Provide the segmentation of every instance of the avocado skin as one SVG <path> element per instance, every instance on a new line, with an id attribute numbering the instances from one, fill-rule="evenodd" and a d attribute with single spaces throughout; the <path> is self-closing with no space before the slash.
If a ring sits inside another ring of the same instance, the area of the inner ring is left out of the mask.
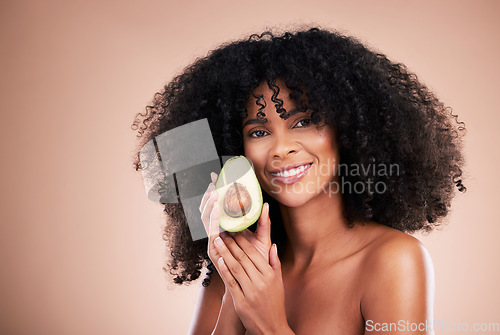
<path id="1" fill-rule="evenodd" d="M 249 227 L 257 221 L 261 214 L 263 204 L 263 200 L 261 188 L 254 171 L 251 162 L 244 156 L 236 156 L 227 160 L 220 173 L 216 182 L 215 187 L 218 193 L 218 199 L 220 211 L 219 225 L 223 230 L 230 232 L 239 232 L 244 230 Z M 223 211 L 224 206 L 223 202 L 227 191 L 235 181 L 244 185 L 248 191 L 251 197 L 252 205 L 250 211 L 245 215 L 238 218 L 233 218 Z"/>

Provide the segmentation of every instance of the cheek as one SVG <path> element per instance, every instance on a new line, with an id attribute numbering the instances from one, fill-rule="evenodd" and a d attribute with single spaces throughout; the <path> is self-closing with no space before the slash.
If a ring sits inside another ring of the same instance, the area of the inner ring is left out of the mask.
<path id="1" fill-rule="evenodd" d="M 336 157 L 338 152 L 336 142 L 331 131 L 324 131 L 326 132 L 322 132 L 320 136 L 315 137 L 315 141 L 314 145 L 323 155 L 332 157 Z"/>
<path id="2" fill-rule="evenodd" d="M 259 147 L 254 144 L 249 143 L 246 141 L 244 141 L 244 153 L 246 158 L 250 160 L 253 164 L 256 171 L 257 173 L 262 166 L 263 157 L 262 150 L 258 148 Z"/>
<path id="3" fill-rule="evenodd" d="M 317 144 L 316 148 L 318 148 L 322 155 L 326 157 L 330 157 L 330 159 L 335 160 L 336 160 L 337 156 L 337 148 L 329 141 L 325 141 Z"/>
<path id="4" fill-rule="evenodd" d="M 257 177 L 261 186 L 264 179 L 264 170 L 266 165 L 265 148 L 254 143 L 244 143 L 244 153 L 246 158 L 250 160 L 252 164 Z"/>
<path id="5" fill-rule="evenodd" d="M 339 162 L 338 152 L 335 140 L 331 134 L 326 132 L 322 132 L 320 136 L 310 137 L 311 141 L 308 142 L 308 149 L 317 157 L 319 165 L 315 167 L 317 168 L 316 172 L 322 176 L 330 178 L 331 176 L 335 174 L 336 169 Z"/>
<path id="6" fill-rule="evenodd" d="M 254 151 L 252 147 L 248 142 L 249 141 L 243 140 L 243 144 L 244 154 L 248 159 L 252 160 L 253 152 Z"/>

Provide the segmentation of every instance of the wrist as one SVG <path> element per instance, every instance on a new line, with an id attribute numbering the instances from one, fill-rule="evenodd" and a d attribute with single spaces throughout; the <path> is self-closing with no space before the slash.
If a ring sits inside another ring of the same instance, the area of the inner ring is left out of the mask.
<path id="1" fill-rule="evenodd" d="M 245 329 L 239 318 L 238 314 L 236 313 L 232 299 L 232 297 L 227 289 L 222 299 L 222 302 L 216 326 L 212 334 L 213 335 L 221 334 L 225 335 L 230 334 L 244 334 Z"/>
<path id="2" fill-rule="evenodd" d="M 291 328 L 289 327 L 288 323 L 285 323 L 284 326 L 280 327 L 280 328 L 273 332 L 273 334 L 280 335 L 295 335 L 295 334 Z"/>

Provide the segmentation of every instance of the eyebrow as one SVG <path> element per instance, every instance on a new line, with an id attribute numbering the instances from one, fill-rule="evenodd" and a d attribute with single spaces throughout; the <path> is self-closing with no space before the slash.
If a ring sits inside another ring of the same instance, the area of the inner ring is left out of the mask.
<path id="1" fill-rule="evenodd" d="M 250 119 L 245 122 L 243 126 L 244 129 L 247 125 L 256 124 L 264 124 L 268 122 L 268 121 L 266 118 L 262 119 L 257 118 L 255 119 Z M 289 111 L 284 115 L 287 115 L 288 118 L 298 113 L 306 113 L 297 109 L 293 109 Z"/>

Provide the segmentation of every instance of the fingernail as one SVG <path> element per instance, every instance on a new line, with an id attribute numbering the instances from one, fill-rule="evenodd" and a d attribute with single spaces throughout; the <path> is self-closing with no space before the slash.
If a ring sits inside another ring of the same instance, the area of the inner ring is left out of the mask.
<path id="1" fill-rule="evenodd" d="M 223 246 L 223 242 L 221 238 L 219 237 L 218 236 L 215 240 L 215 244 L 219 246 Z"/>
<path id="2" fill-rule="evenodd" d="M 277 256 L 278 254 L 277 245 L 275 244 L 273 244 L 274 250 L 274 251 L 276 254 Z"/>

